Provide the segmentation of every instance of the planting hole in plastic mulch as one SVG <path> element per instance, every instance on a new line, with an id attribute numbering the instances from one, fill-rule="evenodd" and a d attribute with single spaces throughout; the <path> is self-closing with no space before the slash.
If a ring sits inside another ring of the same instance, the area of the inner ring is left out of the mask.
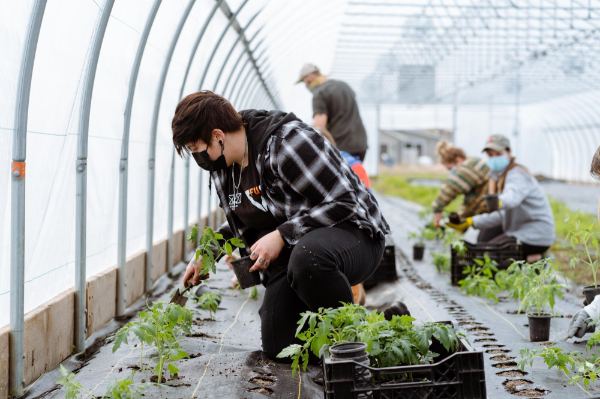
<path id="1" fill-rule="evenodd" d="M 507 354 L 502 354 L 498 355 L 490 357 L 490 360 L 493 361 L 507 362 L 515 359 L 515 357 L 506 355 Z"/>
<path id="2" fill-rule="evenodd" d="M 481 337 L 492 337 L 496 335 L 494 333 L 486 332 L 476 332 L 472 334 Z"/>
<path id="3" fill-rule="evenodd" d="M 498 372 L 495 374 L 502 377 L 522 377 L 528 374 L 527 372 L 515 369 L 513 370 L 509 370 Z"/>
<path id="4" fill-rule="evenodd" d="M 503 348 L 506 346 L 502 344 L 485 344 L 481 346 L 485 348 L 494 348 L 492 349 L 499 348 Z"/>
<path id="5" fill-rule="evenodd" d="M 481 326 L 477 326 L 475 327 L 467 328 L 467 331 L 474 332 L 486 332 L 490 330 L 488 327 Z"/>
<path id="6" fill-rule="evenodd" d="M 517 366 L 517 363 L 513 361 L 510 361 L 506 362 L 502 362 L 491 365 L 496 368 L 502 368 L 500 369 L 511 368 Z"/>
<path id="7" fill-rule="evenodd" d="M 525 385 L 529 385 L 533 383 L 532 381 L 524 379 L 518 379 L 510 380 L 508 379 L 503 382 L 503 384 L 507 391 L 511 393 L 515 393 L 519 391 L 519 388 L 521 388 Z"/>
<path id="8" fill-rule="evenodd" d="M 275 383 L 275 379 L 273 377 L 263 376 L 258 376 L 250 379 L 249 382 L 258 385 L 262 387 L 273 385 Z"/>
<path id="9" fill-rule="evenodd" d="M 509 349 L 489 349 L 484 352 L 493 355 L 498 355 L 511 352 Z"/>
<path id="10" fill-rule="evenodd" d="M 519 397 L 536 398 L 542 397 L 546 395 L 549 391 L 543 389 L 537 388 L 533 388 L 535 389 L 526 389 L 513 393 L 514 395 Z"/>
<path id="11" fill-rule="evenodd" d="M 494 342 L 498 341 L 494 338 L 478 338 L 474 339 L 474 342 Z"/>
<path id="12" fill-rule="evenodd" d="M 254 387 L 256 388 L 251 388 L 246 391 L 250 392 L 263 394 L 269 396 L 272 394 L 273 394 L 273 390 L 267 387 Z"/>

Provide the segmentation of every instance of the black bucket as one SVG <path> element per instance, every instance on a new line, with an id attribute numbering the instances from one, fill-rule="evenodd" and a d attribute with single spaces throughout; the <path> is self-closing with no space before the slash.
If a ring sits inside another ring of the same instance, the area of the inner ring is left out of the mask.
<path id="1" fill-rule="evenodd" d="M 585 303 L 586 305 L 591 303 L 594 299 L 596 295 L 600 295 L 600 286 L 587 286 L 583 288 L 583 293 L 585 297 Z"/>
<path id="2" fill-rule="evenodd" d="M 413 260 L 419 261 L 423 259 L 425 247 L 424 245 L 415 244 L 414 246 L 413 244 Z"/>
<path id="3" fill-rule="evenodd" d="M 498 210 L 499 208 L 499 199 L 497 195 L 495 194 L 484 195 L 484 199 L 485 201 L 487 206 L 488 212 L 492 212 Z"/>
<path id="4" fill-rule="evenodd" d="M 530 336 L 530 342 L 541 342 L 549 340 L 550 329 L 551 315 L 547 314 L 542 314 L 538 315 L 528 315 Z"/>
<path id="5" fill-rule="evenodd" d="M 258 271 L 252 272 L 249 271 L 250 268 L 255 262 L 247 256 L 231 262 L 233 269 L 238 281 L 241 288 L 243 289 L 251 287 L 260 284 L 261 280 L 260 275 Z"/>

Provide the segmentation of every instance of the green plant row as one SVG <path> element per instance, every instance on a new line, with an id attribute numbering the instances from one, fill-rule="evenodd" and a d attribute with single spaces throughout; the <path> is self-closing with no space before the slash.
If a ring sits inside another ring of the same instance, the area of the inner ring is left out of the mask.
<path id="1" fill-rule="evenodd" d="M 549 259 L 545 258 L 533 263 L 529 263 L 522 261 L 513 262 L 506 270 L 498 270 L 496 263 L 485 255 L 484 259 L 474 259 L 475 263 L 464 270 L 465 278 L 459 281 L 459 285 L 466 294 L 482 297 L 494 302 L 498 302 L 498 295 L 502 292 L 507 292 L 511 297 L 519 302 L 519 312 L 524 311 L 530 314 L 541 314 L 554 309 L 556 299 L 564 296 L 565 287 L 558 280 L 558 274 Z"/>
<path id="2" fill-rule="evenodd" d="M 316 312 L 309 311 L 302 313 L 295 335 L 303 344 L 293 344 L 283 349 L 278 357 L 292 359 L 292 370 L 295 374 L 299 368 L 305 371 L 311 353 L 319 358 L 327 348 L 338 342 L 362 342 L 366 344 L 366 349 L 373 367 L 383 367 L 431 363 L 436 354 L 429 349 L 433 338 L 437 339 L 449 353 L 458 349 L 459 339 L 452 326 L 439 323 L 426 323 L 419 325 L 414 324 L 415 319 L 409 316 L 393 316 L 388 322 L 382 313 L 368 310 L 360 305 L 345 304 L 338 308 L 321 308 Z"/>
<path id="3" fill-rule="evenodd" d="M 600 353 L 593 348 L 600 343 L 600 330 L 596 330 L 588 340 L 585 352 L 579 351 L 568 352 L 555 345 L 532 349 L 525 348 L 520 351 L 520 357 L 518 365 L 521 370 L 525 370 L 532 367 L 534 361 L 537 357 L 543 360 L 548 369 L 556 369 L 560 370 L 571 384 L 579 383 L 583 383 L 586 387 L 597 380 L 600 375 Z"/>

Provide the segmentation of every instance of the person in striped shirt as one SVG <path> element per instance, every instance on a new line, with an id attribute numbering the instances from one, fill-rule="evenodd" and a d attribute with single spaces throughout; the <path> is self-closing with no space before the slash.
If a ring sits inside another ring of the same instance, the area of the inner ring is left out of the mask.
<path id="1" fill-rule="evenodd" d="M 439 194 L 432 204 L 434 215 L 434 225 L 438 227 L 442 218 L 444 208 L 460 195 L 464 195 L 464 200 L 459 215 L 463 219 L 488 211 L 484 198 L 488 191 L 488 183 L 489 169 L 485 160 L 475 157 L 467 157 L 465 153 L 461 148 L 454 146 L 446 141 L 440 141 L 435 148 L 441 163 L 450 171 L 447 180 L 443 183 Z M 480 231 L 478 241 L 484 241 L 488 238 L 495 237 L 503 231 L 489 231 L 485 229 Z"/>

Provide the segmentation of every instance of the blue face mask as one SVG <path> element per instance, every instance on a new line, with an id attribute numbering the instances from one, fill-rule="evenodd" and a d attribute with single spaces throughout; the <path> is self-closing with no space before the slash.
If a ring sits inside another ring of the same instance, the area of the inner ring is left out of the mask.
<path id="1" fill-rule="evenodd" d="M 508 166 L 510 162 L 509 158 L 507 156 L 503 155 L 498 155 L 500 156 L 489 157 L 487 160 L 487 164 L 491 171 L 498 173 L 504 171 Z"/>

